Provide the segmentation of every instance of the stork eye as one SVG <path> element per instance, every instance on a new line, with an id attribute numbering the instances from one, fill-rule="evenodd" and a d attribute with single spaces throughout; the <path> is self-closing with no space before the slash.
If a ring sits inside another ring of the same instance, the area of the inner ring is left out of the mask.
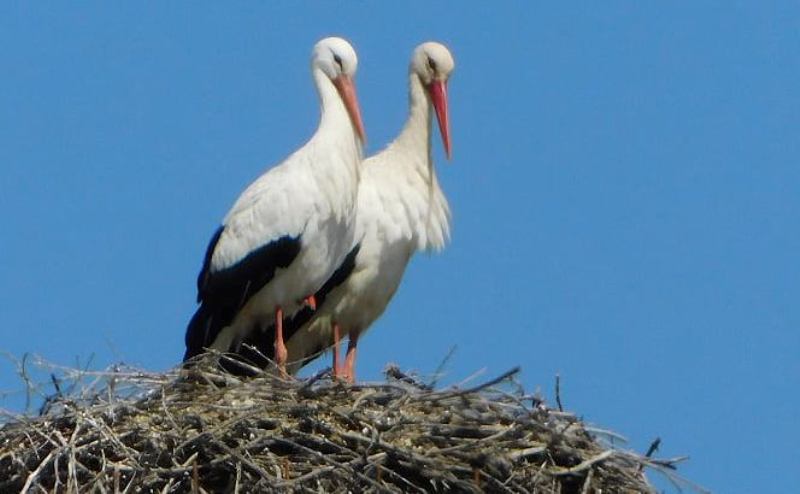
<path id="1" fill-rule="evenodd" d="M 343 69 L 343 65 L 341 57 L 337 54 L 334 54 L 333 59 L 334 57 L 334 62 L 338 65 L 340 69 Z"/>
<path id="2" fill-rule="evenodd" d="M 428 60 L 428 65 L 433 72 L 436 72 L 437 66 L 435 62 L 432 58 L 429 57 Z"/>

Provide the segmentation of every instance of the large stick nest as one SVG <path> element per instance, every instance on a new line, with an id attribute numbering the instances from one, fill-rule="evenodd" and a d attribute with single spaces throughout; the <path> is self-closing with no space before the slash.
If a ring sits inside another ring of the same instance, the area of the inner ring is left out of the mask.
<path id="1" fill-rule="evenodd" d="M 242 380 L 220 371 L 215 359 L 206 359 L 192 368 L 161 374 L 117 370 L 92 374 L 104 385 L 50 400 L 39 417 L 15 417 L 0 428 L 0 492 L 381 492 L 501 492 L 526 493 L 653 492 L 643 473 L 643 467 L 672 468 L 673 460 L 658 460 L 615 448 L 572 414 L 549 409 L 537 396 L 526 395 L 514 381 L 515 370 L 477 387 L 436 390 L 391 366 L 383 383 L 347 385 L 332 380 L 326 372 L 305 380 L 285 380 L 267 372 Z"/>

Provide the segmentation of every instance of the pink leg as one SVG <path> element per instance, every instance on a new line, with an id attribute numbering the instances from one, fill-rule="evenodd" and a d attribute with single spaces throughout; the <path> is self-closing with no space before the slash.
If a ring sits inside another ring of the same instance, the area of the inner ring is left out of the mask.
<path id="1" fill-rule="evenodd" d="M 345 380 L 352 384 L 355 382 L 355 366 L 356 354 L 358 339 L 358 335 L 350 334 L 349 341 L 345 361 L 343 376 Z"/>
<path id="2" fill-rule="evenodd" d="M 334 337 L 333 350 L 333 372 L 334 378 L 340 378 L 343 370 L 341 366 L 339 355 L 339 345 L 341 338 L 340 331 L 340 327 L 338 323 L 334 323 L 333 326 Z"/>
<path id="3" fill-rule="evenodd" d="M 285 345 L 283 334 L 283 310 L 279 305 L 276 309 L 275 313 L 276 321 L 275 319 L 276 329 L 274 346 L 275 356 L 275 361 L 282 376 L 287 378 L 286 366 L 288 355 L 288 351 Z"/>
<path id="4" fill-rule="evenodd" d="M 317 305 L 315 295 L 312 294 L 305 298 L 303 302 L 306 305 L 313 311 L 316 311 Z"/>

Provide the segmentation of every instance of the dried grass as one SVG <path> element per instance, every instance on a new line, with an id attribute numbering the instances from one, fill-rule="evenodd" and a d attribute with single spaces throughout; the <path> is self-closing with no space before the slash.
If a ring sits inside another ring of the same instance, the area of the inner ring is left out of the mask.
<path id="1" fill-rule="evenodd" d="M 514 379 L 518 369 L 471 388 L 435 389 L 393 367 L 386 368 L 386 382 L 348 385 L 331 380 L 327 371 L 305 380 L 284 380 L 270 373 L 258 372 L 255 378 L 239 379 L 219 370 L 217 358 L 207 357 L 191 368 L 158 374 L 116 368 L 102 373 L 60 368 L 56 382 L 81 382 L 71 393 L 58 392 L 37 417 L 9 416 L 0 430 L 0 492 L 438 492 L 559 493 L 654 492 L 642 470 L 649 466 L 678 479 L 671 471 L 680 459 L 661 460 L 612 447 L 606 439 L 616 435 L 589 427 L 572 414 L 548 408 L 539 397 L 526 394 Z"/>

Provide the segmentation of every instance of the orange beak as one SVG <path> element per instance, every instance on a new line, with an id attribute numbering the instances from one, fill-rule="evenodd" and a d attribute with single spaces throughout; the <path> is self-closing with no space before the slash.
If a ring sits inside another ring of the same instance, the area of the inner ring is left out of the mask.
<path id="1" fill-rule="evenodd" d="M 441 81 L 435 80 L 429 84 L 428 88 L 433 105 L 435 110 L 446 155 L 448 160 L 451 158 L 451 147 L 448 108 L 447 91 L 447 81 Z"/>
<path id="2" fill-rule="evenodd" d="M 333 82 L 339 93 L 343 101 L 357 133 L 363 144 L 365 141 L 365 132 L 356 95 L 355 85 L 352 79 L 348 76 L 343 74 L 336 78 Z"/>

